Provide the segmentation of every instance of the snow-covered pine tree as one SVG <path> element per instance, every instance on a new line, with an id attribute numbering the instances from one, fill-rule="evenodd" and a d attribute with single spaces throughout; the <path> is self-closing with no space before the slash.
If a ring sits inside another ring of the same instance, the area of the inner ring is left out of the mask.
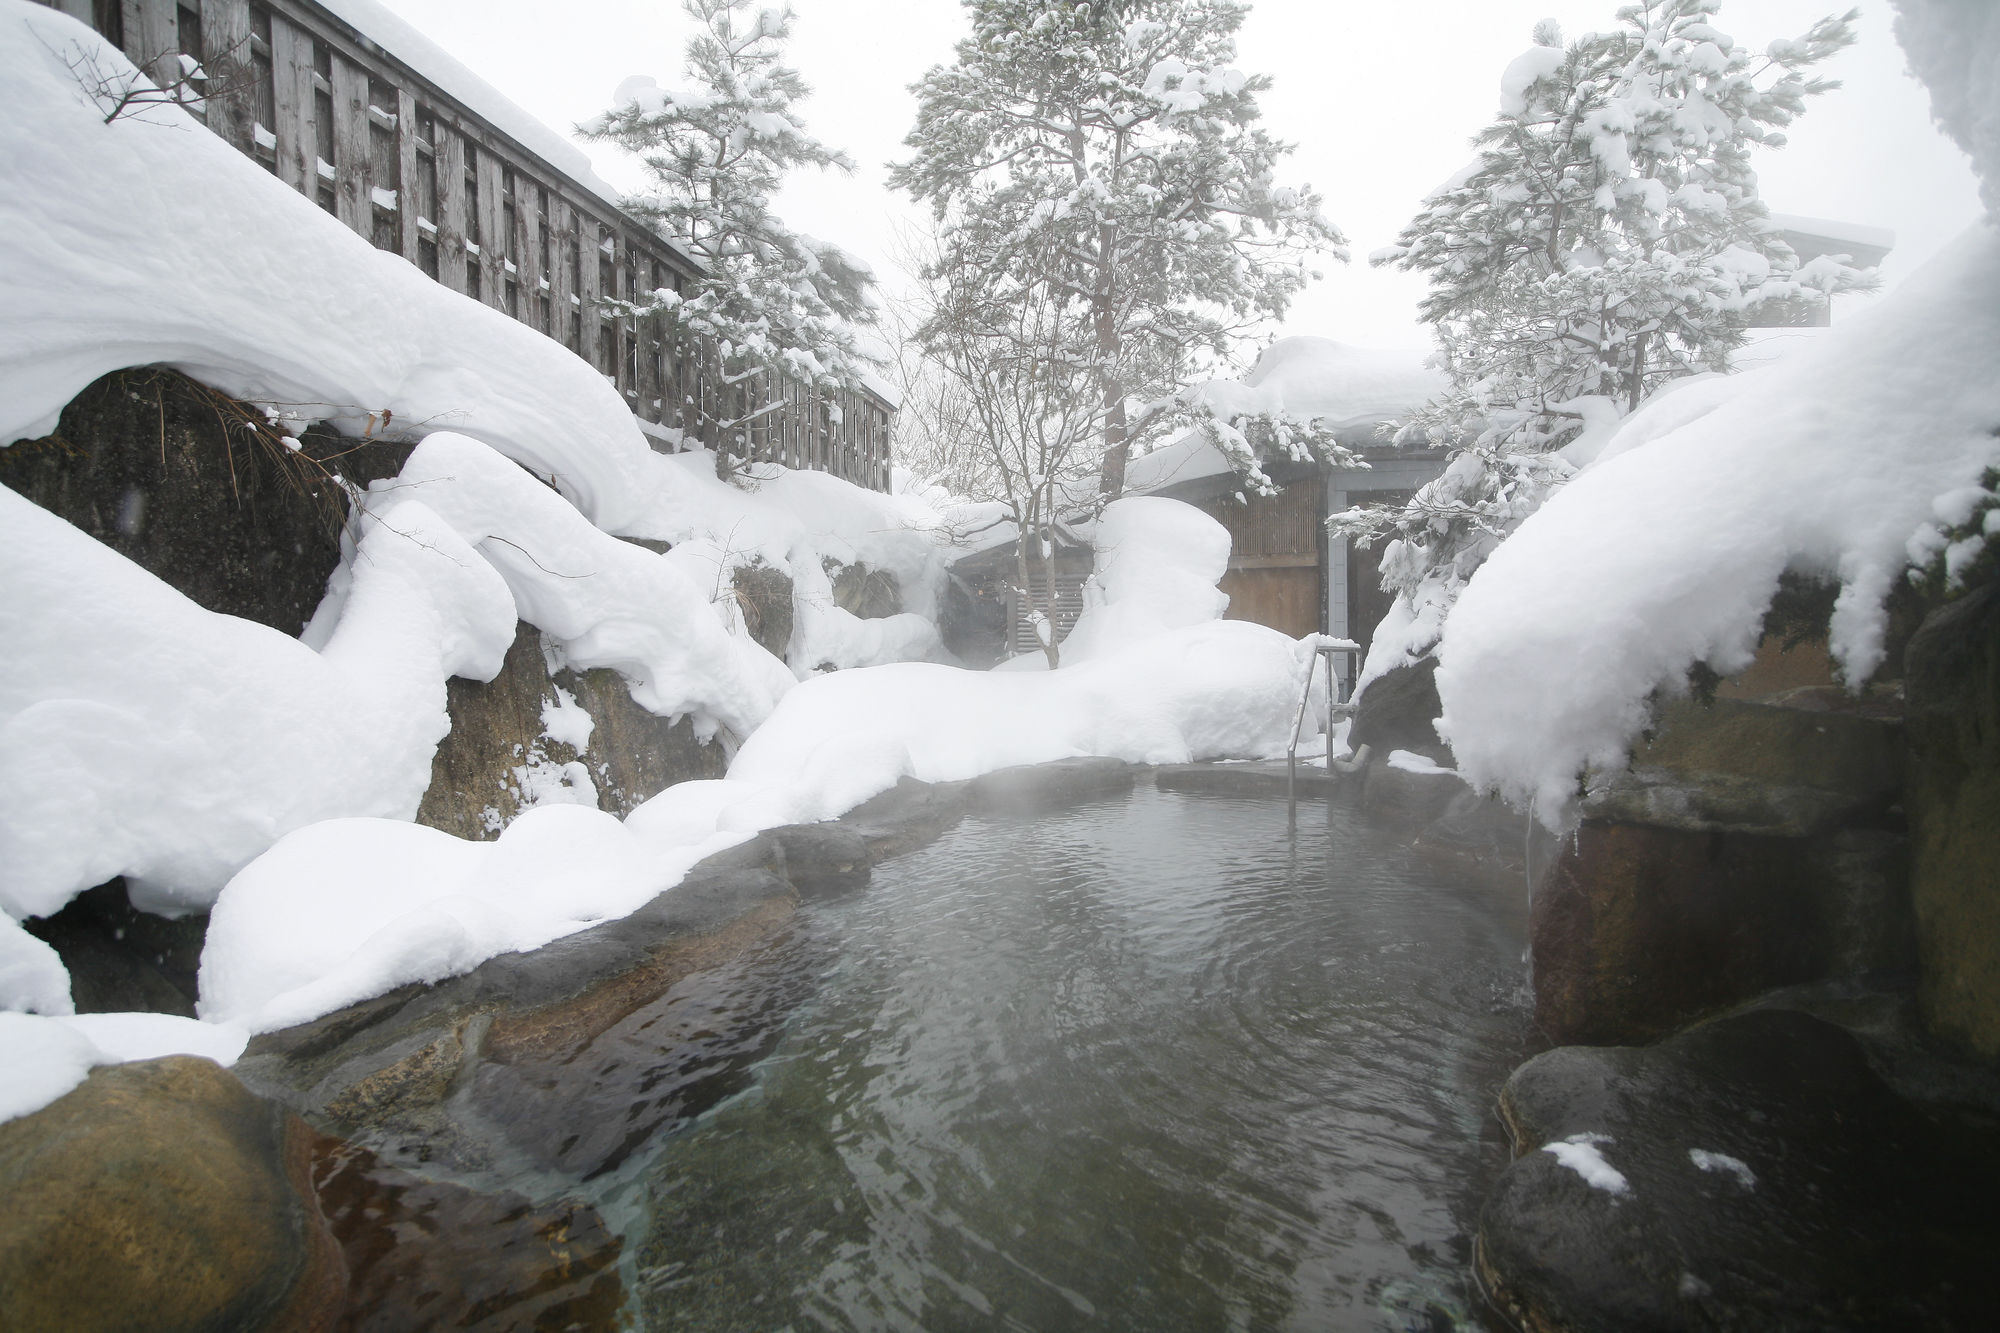
<path id="1" fill-rule="evenodd" d="M 1750 161 L 1754 146 L 1777 148 L 1809 98 L 1839 85 L 1805 73 L 1854 41 L 1854 11 L 1820 20 L 1801 36 L 1752 50 L 1714 26 L 1721 0 L 1641 0 L 1618 10 L 1619 27 L 1564 43 L 1553 22 L 1536 26 L 1533 47 L 1505 68 L 1500 115 L 1473 140 L 1480 155 L 1429 198 L 1392 246 L 1370 260 L 1428 275 L 1432 287 L 1419 312 L 1434 331 L 1450 388 L 1442 398 L 1401 425 L 1399 441 L 1426 437 L 1453 447 L 1447 471 L 1405 506 L 1348 511 L 1330 523 L 1336 533 L 1364 543 L 1385 539 L 1384 586 L 1398 594 L 1394 640 L 1414 654 L 1429 648 L 1458 589 L 1487 554 L 1575 470 L 1561 451 L 1588 432 L 1595 438 L 1672 378 L 1726 369 L 1752 313 L 1825 301 L 1834 292 L 1868 285 L 1873 278 L 1829 256 L 1802 266 L 1769 220 Z"/>
<path id="2" fill-rule="evenodd" d="M 712 423 L 723 437 L 781 400 L 778 372 L 820 387 L 854 387 L 878 362 L 859 332 L 877 321 L 872 272 L 834 246 L 793 231 L 771 212 L 770 201 L 788 171 L 803 167 L 853 172 L 853 160 L 808 134 L 794 108 L 809 92 L 799 74 L 782 62 L 794 17 L 791 7 L 759 7 L 754 0 L 682 0 L 696 27 L 687 45 L 683 87 L 671 90 L 642 75 L 621 83 L 611 110 L 580 128 L 590 137 L 615 143 L 638 156 L 651 176 L 651 189 L 626 201 L 628 211 L 705 261 L 707 273 L 682 292 L 662 289 L 620 308 L 621 313 L 660 317 L 682 337 L 714 339 L 730 380 L 741 387 L 732 420 Z"/>
<path id="3" fill-rule="evenodd" d="M 1261 128 L 1257 97 L 1269 80 L 1234 69 L 1234 38 L 1248 9 L 1240 0 L 962 0 L 973 26 L 952 64 L 932 69 L 916 87 L 920 113 L 907 142 L 913 157 L 893 170 L 891 182 L 934 208 L 940 257 L 930 276 L 955 288 L 937 304 L 955 324 L 947 335 L 928 325 L 920 337 L 963 338 L 966 318 L 982 318 L 992 336 L 1023 329 L 1042 341 L 1057 327 L 1071 331 L 1063 359 L 1093 382 L 1088 430 L 1103 441 L 1103 492 L 1117 495 L 1132 444 L 1165 422 L 1175 392 L 1206 359 L 1227 359 L 1248 334 L 1283 314 L 1291 298 L 1313 277 L 1310 259 L 1344 244 L 1310 188 L 1280 186 L 1275 173 L 1288 148 Z M 1069 402 L 1037 402 L 1026 383 L 1015 397 L 1030 410 L 1077 410 Z M 1075 376 L 1055 376 L 1066 396 Z"/>

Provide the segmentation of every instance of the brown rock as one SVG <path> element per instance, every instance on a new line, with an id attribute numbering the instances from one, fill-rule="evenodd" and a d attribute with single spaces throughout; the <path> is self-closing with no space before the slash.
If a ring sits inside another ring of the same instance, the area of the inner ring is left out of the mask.
<path id="1" fill-rule="evenodd" d="M 1598 818 L 1698 831 L 1720 830 L 1806 836 L 1858 818 L 1875 817 L 1894 803 L 1903 784 L 1902 726 L 1899 719 L 1817 707 L 1719 700 L 1707 705 L 1683 700 L 1666 706 L 1653 736 L 1633 753 L 1631 768 L 1594 790 L 1585 813 Z M 1816 696 L 1804 695 L 1797 702 L 1816 702 Z"/>
<path id="2" fill-rule="evenodd" d="M 1693 1018 L 1772 988 L 1820 976 L 1822 963 L 1811 881 L 1800 841 L 1749 834 L 1719 834 L 1586 820 L 1550 870 L 1531 906 L 1530 931 L 1537 1024 L 1555 1041 L 1593 1043 L 1648 1040 L 1675 1030 Z"/>
<path id="3" fill-rule="evenodd" d="M 523 807 L 514 769 L 528 763 L 564 764 L 581 761 L 597 790 L 599 808 L 621 816 L 675 782 L 721 777 L 728 761 L 722 744 L 698 742 L 688 719 L 673 724 L 636 704 L 619 674 L 607 669 L 549 671 L 539 631 L 522 622 L 499 675 L 490 683 L 454 678 L 446 684 L 452 729 L 434 755 L 431 781 L 417 815 L 418 822 L 470 839 L 490 839 Z M 561 686 L 593 717 L 589 746 L 581 754 L 566 743 L 543 739 L 542 708 Z"/>
<path id="4" fill-rule="evenodd" d="M 1907 801 L 1912 835 L 1912 891 L 1922 963 L 1920 993 L 1926 1020 L 1939 1033 L 1989 1059 L 2000 1055 L 2000 588 L 1988 587 L 1933 612 L 1913 639 L 1907 657 L 1909 752 Z"/>
<path id="5" fill-rule="evenodd" d="M 364 1147 L 321 1136 L 315 1156 L 315 1179 L 331 1230 L 342 1246 L 351 1279 L 342 1330 L 398 1330 L 433 1328 L 608 1330 L 616 1328 L 624 1294 L 615 1264 L 622 1245 L 593 1207 L 567 1200 L 542 1208 L 515 1192 L 491 1194 L 424 1178 L 384 1163 Z"/>
<path id="6" fill-rule="evenodd" d="M 310 1175 L 311 1131 L 282 1108 L 250 1093 L 233 1076 L 207 1059 L 173 1057 L 98 1069 L 76 1090 L 35 1114 L 0 1125 L 0 1285 L 8 1330 L 320 1330 L 334 1327 L 346 1286 L 345 1264 L 316 1202 Z"/>

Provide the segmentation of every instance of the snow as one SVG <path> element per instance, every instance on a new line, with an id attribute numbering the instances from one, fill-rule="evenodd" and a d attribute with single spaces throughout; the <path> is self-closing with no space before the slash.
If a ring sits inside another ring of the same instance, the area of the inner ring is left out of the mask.
<path id="1" fill-rule="evenodd" d="M 595 174 L 583 149 L 532 116 L 391 10 L 376 0 L 320 0 L 320 5 L 351 26 L 372 45 L 388 53 L 602 201 L 615 207 L 621 204 L 622 194 Z"/>
<path id="2" fill-rule="evenodd" d="M 1769 222 L 1779 230 L 1867 250 L 1888 250 L 1893 248 L 1896 237 L 1894 230 L 1835 219 L 1772 212 L 1768 216 Z"/>
<path id="3" fill-rule="evenodd" d="M 404 499 L 371 518 L 349 566 L 343 608 L 319 651 L 266 626 L 204 610 L 151 574 L 10 490 L 0 488 L 0 641 L 0 747 L 15 759 L 0 770 L 0 907 L 15 918 L 53 912 L 78 891 L 123 873 L 136 904 L 171 911 L 205 907 L 233 872 L 288 830 L 340 814 L 411 818 L 430 779 L 431 752 L 448 727 L 443 680 L 451 673 L 487 680 L 498 671 L 514 632 L 514 605 L 501 578 L 425 505 Z"/>
<path id="4" fill-rule="evenodd" d="M 599 531 L 559 495 L 480 442 L 452 432 L 437 432 L 418 445 L 396 478 L 371 484 L 365 507 L 408 503 L 413 497 L 437 514 L 505 580 L 520 619 L 536 626 L 559 645 L 564 661 L 579 669 L 611 667 L 623 676 L 636 703 L 660 715 L 690 714 L 699 736 L 711 736 L 719 725 L 741 738 L 762 721 L 790 681 L 782 667 L 746 635 L 731 634 L 683 563 Z M 349 562 L 335 578 L 332 605 L 357 562 Z"/>
<path id="5" fill-rule="evenodd" d="M 402 984 L 439 981 L 504 952 L 524 950 L 628 912 L 675 884 L 694 862 L 767 827 L 833 818 L 908 776 L 932 782 L 971 778 L 999 768 L 1093 754 L 1149 764 L 1283 755 L 1321 636 L 1296 641 L 1261 625 L 1212 619 L 1187 624 L 1194 614 L 1219 615 L 1224 602 L 1213 586 L 1227 562 L 1228 535 L 1196 509 L 1165 500 L 1134 499 L 1107 508 L 1109 595 L 1098 648 L 1055 673 L 984 673 L 924 662 L 840 671 L 796 685 L 745 742 L 723 780 L 678 783 L 645 802 L 622 822 L 583 805 L 546 803 L 524 813 L 492 843 L 466 842 L 429 828 L 383 819 L 334 819 L 294 831 L 234 876 L 215 902 L 201 966 L 201 1014 L 263 1031 L 298 1023 Z"/>
<path id="6" fill-rule="evenodd" d="M 0 912 L 0 1011 L 24 1011 L 48 1015 L 66 1015 L 74 1012 L 69 975 L 55 949 L 44 941 L 30 934 L 10 916 Z"/>
<path id="7" fill-rule="evenodd" d="M 1082 590 L 1082 609 L 1060 649 L 1060 664 L 1064 668 L 1118 651 L 1166 632 L 1220 618 L 1229 600 L 1216 586 L 1228 569 L 1231 542 L 1222 524 L 1195 507 L 1171 499 L 1137 496 L 1121 499 L 1106 507 L 1093 529 L 1094 571 Z M 1002 669 L 1046 669 L 1047 657 L 1038 651 L 1009 660 Z"/>
<path id="8" fill-rule="evenodd" d="M 1756 1176 L 1750 1167 L 1740 1159 L 1726 1154 L 1691 1147 L 1687 1152 L 1691 1163 L 1701 1172 L 1726 1174 L 1734 1179 L 1747 1191 L 1756 1187 Z"/>
<path id="9" fill-rule="evenodd" d="M 1218 379 L 1199 385 L 1184 395 L 1187 405 L 1229 423 L 1265 416 L 1339 432 L 1366 428 L 1404 415 L 1442 392 L 1446 379 L 1426 364 L 1426 351 L 1360 347 L 1312 336 L 1294 336 L 1273 341 L 1242 380 Z M 1128 464 L 1126 483 L 1129 493 L 1140 493 L 1233 470 L 1227 457 L 1198 429 L 1191 429 Z"/>
<path id="10" fill-rule="evenodd" d="M 1970 156 L 1982 183 L 1982 197 L 1990 215 L 2000 215 L 2000 82 L 1992 78 L 1996 60 L 2000 60 L 2000 9 L 1986 0 L 1897 0 L 1896 34 L 1912 69 L 1930 90 L 1933 116 Z"/>
<path id="11" fill-rule="evenodd" d="M 1092 754 L 1154 764 L 1225 758 L 1269 758 L 1284 754 L 1312 653 L 1286 635 L 1248 622 L 1216 621 L 1166 632 L 1055 672 L 975 672 L 925 664 L 904 664 L 824 676 L 792 691 L 731 763 L 730 781 L 764 786 L 759 800 L 787 822 L 826 819 L 907 775 L 925 781 L 955 781 L 1004 767 Z"/>
<path id="12" fill-rule="evenodd" d="M 1422 755 L 1407 750 L 1393 750 L 1385 761 L 1390 768 L 1418 775 L 1457 775 L 1454 769 L 1440 765 Z"/>
<path id="13" fill-rule="evenodd" d="M 1576 1173 L 1592 1188 L 1619 1197 L 1632 1195 L 1631 1187 L 1626 1177 L 1607 1162 L 1599 1148 L 1612 1142 L 1611 1137 L 1601 1134 L 1585 1133 L 1572 1135 L 1562 1140 L 1545 1145 L 1541 1150 L 1554 1156 L 1561 1165 Z"/>
<path id="14" fill-rule="evenodd" d="M 1563 66 L 1565 52 L 1561 47 L 1537 45 L 1517 56 L 1503 71 L 1500 88 L 1500 114 L 1504 116 L 1521 117 L 1526 115 L 1529 107 L 1528 90 L 1538 80 L 1554 76 Z"/>
<path id="15" fill-rule="evenodd" d="M 58 1017 L 0 1011 L 0 1067 L 7 1074 L 0 1082 L 0 1122 L 37 1111 L 80 1085 L 95 1066 L 176 1055 L 199 1055 L 226 1067 L 234 1064 L 247 1044 L 249 1033 L 239 1025 L 206 1023 L 178 1016 L 155 1013 L 108 1013 Z"/>
<path id="16" fill-rule="evenodd" d="M 640 837 L 612 815 L 574 804 L 551 804 L 526 811 L 491 842 L 469 842 L 424 826 L 380 818 L 324 821 L 288 835 L 236 876 L 218 899 L 211 917 L 199 975 L 199 1011 L 205 1020 L 236 1022 L 257 1033 L 301 1022 L 408 982 L 436 982 L 502 953 L 527 950 L 602 921 L 626 915 L 679 880 L 694 862 L 741 840 L 742 834 L 713 835 L 671 847 Z"/>
<path id="17" fill-rule="evenodd" d="M 0 1122 L 37 1111 L 78 1086 L 94 1066 L 112 1062 L 83 1034 L 51 1018 L 0 1011 L 0 1065 L 7 1073 L 0 1081 Z"/>
<path id="18" fill-rule="evenodd" d="M 156 106 L 106 124 L 63 61 L 86 49 L 106 70 L 130 70 L 123 56 L 81 23 L 27 0 L 0 0 L 0 63 L 9 73 L 10 113 L 0 124 L 0 157 L 9 187 L 0 196 L 0 310 L 0 442 L 46 435 L 75 393 L 110 370 L 136 365 L 168 364 L 241 399 L 280 404 L 299 420 L 324 419 L 353 435 L 381 425 L 385 409 L 397 425 L 450 423 L 555 482 L 601 526 L 623 532 L 647 503 L 651 452 L 619 394 L 586 363 L 521 323 L 426 279 L 407 262 L 374 247 L 174 106 Z"/>
<path id="19" fill-rule="evenodd" d="M 559 686 L 554 686 L 554 699 L 544 701 L 541 711 L 544 736 L 550 740 L 569 745 L 580 753 L 587 749 L 595 724 L 591 714 L 579 704 L 568 691 Z"/>
<path id="20" fill-rule="evenodd" d="M 1829 630 L 1831 651 L 1848 681 L 1864 681 L 1882 661 L 1886 595 L 1907 564 L 1944 550 L 1936 501 L 1973 485 L 2000 459 L 2000 308 L 2000 232 L 1985 223 L 1971 229 L 1875 309 L 1773 366 L 1690 386 L 1634 414 L 1600 454 L 1496 550 L 1471 579 L 1444 624 L 1438 678 L 1445 734 L 1467 781 L 1533 807 L 1554 828 L 1575 817 L 1580 771 L 1623 768 L 1629 744 L 1649 724 L 1649 698 L 1657 688 L 1679 691 L 1695 661 L 1727 675 L 1747 667 L 1778 579 L 1787 569 L 1834 578 L 1842 585 Z"/>

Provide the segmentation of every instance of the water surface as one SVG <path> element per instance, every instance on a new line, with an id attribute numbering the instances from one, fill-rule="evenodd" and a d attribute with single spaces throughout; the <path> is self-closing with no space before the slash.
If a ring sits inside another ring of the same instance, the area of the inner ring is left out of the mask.
<path id="1" fill-rule="evenodd" d="M 803 928 L 823 976 L 744 1089 L 663 1144 L 646 1177 L 652 1225 L 635 1258 L 645 1327 L 704 1329 L 1442 1329 L 1480 1326 L 1466 1270 L 1478 1202 L 1506 1155 L 1490 1106 L 1502 1078 L 1529 1050 L 1521 981 L 1524 906 L 1518 885 L 1454 883 L 1407 850 L 1407 831 L 1373 825 L 1343 805 L 1304 807 L 1296 843 L 1287 840 L 1283 802 L 1157 792 L 1146 786 L 1127 798 L 1033 819 L 970 819 L 927 848 L 879 867 L 864 893 L 806 909 Z"/>

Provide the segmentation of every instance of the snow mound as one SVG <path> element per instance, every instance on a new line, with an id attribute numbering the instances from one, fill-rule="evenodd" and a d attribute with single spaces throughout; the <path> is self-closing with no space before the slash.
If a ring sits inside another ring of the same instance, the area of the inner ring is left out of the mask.
<path id="1" fill-rule="evenodd" d="M 552 804 L 526 811 L 493 842 L 471 842 L 419 825 L 380 819 L 331 819 L 291 833 L 236 876 L 219 897 L 211 918 L 199 973 L 200 1012 L 206 1020 L 235 1022 L 260 1032 L 299 1023 L 409 982 L 437 982 L 503 953 L 530 950 L 593 924 L 627 915 L 681 878 L 694 862 L 744 837 L 705 835 L 673 847 L 637 837 L 615 817 L 584 805 Z"/>
<path id="2" fill-rule="evenodd" d="M 952 781 L 1007 767 L 1094 754 L 1153 764 L 1225 758 L 1266 758 L 1286 752 L 1304 678 L 1313 660 L 1310 649 L 1272 629 L 1246 622 L 1217 621 L 1171 630 L 1056 672 L 975 672 L 924 664 L 904 664 L 821 677 L 792 691 L 734 759 L 729 780 L 772 789 L 774 823 L 828 819 L 907 775 L 926 781 Z"/>
<path id="3" fill-rule="evenodd" d="M 0 487 L 0 745 L 11 758 L 0 777 L 0 908 L 15 918 L 54 912 L 75 893 L 123 873 L 136 905 L 171 912 L 205 907 L 234 872 L 287 831 L 340 814 L 412 818 L 429 782 L 432 750 L 448 729 L 444 680 L 450 674 L 490 680 L 514 637 L 515 606 L 503 581 L 449 526 L 422 504 L 405 499 L 366 519 L 337 618 L 319 651 L 266 626 L 205 610 L 151 574 L 10 490 Z"/>
<path id="4" fill-rule="evenodd" d="M 1107 655 L 1163 633 L 1220 619 L 1229 601 L 1216 587 L 1228 568 L 1232 540 L 1222 524 L 1193 506 L 1165 498 L 1127 497 L 1106 507 L 1092 531 L 1095 570 L 1083 590 L 1083 608 L 1060 649 L 1063 668 Z M 1027 654 L 1024 662 L 1046 664 L 1045 655 Z"/>
<path id="5" fill-rule="evenodd" d="M 2000 231 L 1984 223 L 1969 231 L 1871 313 L 1775 365 L 1691 387 L 1633 415 L 1599 455 L 1497 549 L 1472 578 L 1445 621 L 1438 677 L 1444 732 L 1466 780 L 1534 808 L 1553 827 L 1575 816 L 1578 774 L 1589 768 L 1623 768 L 1631 741 L 1649 723 L 1649 698 L 1656 689 L 1679 690 L 1696 661 L 1727 675 L 1747 667 L 1780 576 L 1788 569 L 1838 580 L 1829 644 L 1848 681 L 1865 680 L 1883 660 L 1887 592 L 1906 567 L 1940 551 L 1939 526 L 2000 453 Z"/>

